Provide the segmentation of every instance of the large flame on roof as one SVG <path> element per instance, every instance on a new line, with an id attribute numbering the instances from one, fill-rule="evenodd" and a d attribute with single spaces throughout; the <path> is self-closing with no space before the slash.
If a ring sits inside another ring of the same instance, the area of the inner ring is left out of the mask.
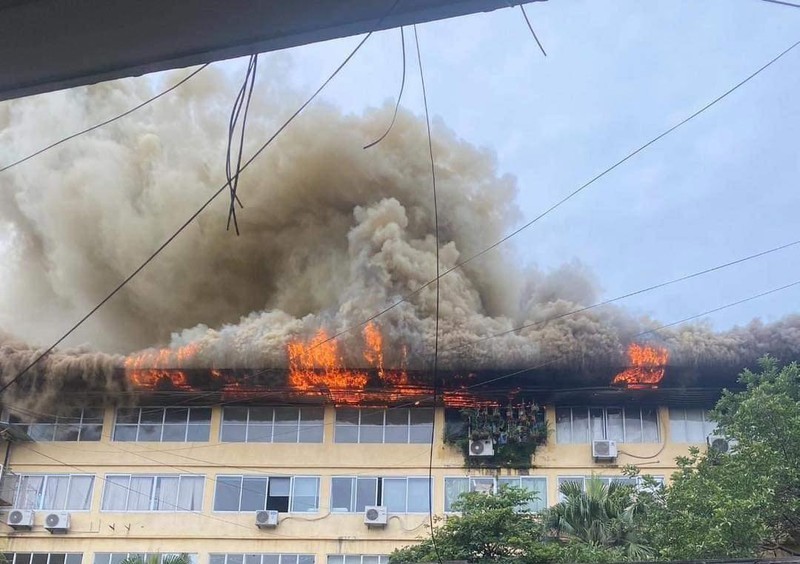
<path id="1" fill-rule="evenodd" d="M 619 373 L 614 378 L 611 384 L 621 384 L 633 389 L 656 388 L 664 377 L 669 356 L 668 349 L 632 343 L 627 350 L 630 363 L 630 367 Z"/>

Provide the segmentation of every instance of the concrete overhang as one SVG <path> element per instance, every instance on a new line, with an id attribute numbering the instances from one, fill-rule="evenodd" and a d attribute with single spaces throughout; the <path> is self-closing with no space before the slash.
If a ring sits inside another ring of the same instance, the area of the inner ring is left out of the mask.
<path id="1" fill-rule="evenodd" d="M 109 80 L 259 53 L 378 30 L 492 10 L 518 4 L 544 0 L 403 0 L 44 0 L 0 0 L 0 100 L 9 99 Z"/>

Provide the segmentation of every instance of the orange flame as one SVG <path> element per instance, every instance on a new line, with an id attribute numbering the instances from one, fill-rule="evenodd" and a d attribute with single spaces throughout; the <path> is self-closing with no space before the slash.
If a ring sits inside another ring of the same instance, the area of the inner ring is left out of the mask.
<path id="1" fill-rule="evenodd" d="M 124 364 L 128 376 L 133 383 L 139 387 L 153 388 L 165 386 L 176 388 L 184 388 L 189 387 L 187 376 L 181 369 L 193 359 L 199 350 L 199 346 L 195 344 L 190 344 L 176 349 L 160 349 L 143 351 L 126 357 Z"/>
<path id="2" fill-rule="evenodd" d="M 627 350 L 631 366 L 614 377 L 612 384 L 622 384 L 629 388 L 637 389 L 650 388 L 656 388 L 664 377 L 669 355 L 667 349 L 632 343 Z"/>

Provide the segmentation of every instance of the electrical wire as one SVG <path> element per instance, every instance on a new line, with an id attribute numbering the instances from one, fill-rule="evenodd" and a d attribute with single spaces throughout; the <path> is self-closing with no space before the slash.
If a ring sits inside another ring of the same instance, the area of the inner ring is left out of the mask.
<path id="1" fill-rule="evenodd" d="M 525 230 L 529 228 L 605 176 L 652 145 L 697 117 L 730 95 L 767 69 L 799 45 L 799 40 L 774 57 L 755 71 L 720 95 L 715 98 L 693 113 L 637 148 L 607 168 L 548 208 L 537 216 L 522 226 L 480 251 L 457 263 L 440 274 L 439 278 L 446 276 L 501 245 Z M 348 326 L 313 346 L 312 350 L 327 343 L 364 326 L 404 303 L 438 280 L 438 278 L 427 282 L 376 313 L 358 323 Z"/>
<path id="2" fill-rule="evenodd" d="M 413 27 L 426 122 L 427 139 L 429 151 L 431 174 L 434 221 L 435 269 L 436 279 L 435 293 L 434 342 L 433 367 L 432 373 L 433 385 L 433 403 L 435 407 L 437 396 L 439 348 L 440 296 L 440 282 L 439 219 L 435 167 L 429 111 L 422 60 L 416 23 Z M 437 560 L 441 564 L 442 560 L 436 539 L 434 525 L 432 487 L 430 485 L 433 479 L 433 458 L 435 443 L 435 416 L 432 421 L 429 456 L 428 477 L 429 482 L 428 493 L 428 506 L 431 541 Z"/>
<path id="3" fill-rule="evenodd" d="M 253 54 L 250 58 L 243 82 L 233 106 L 229 122 L 225 169 L 228 188 L 230 192 L 230 202 L 226 230 L 230 230 L 232 221 L 237 237 L 240 233 L 236 213 L 236 204 L 243 206 L 237 195 L 237 190 L 240 176 L 244 141 L 248 114 L 257 73 L 258 54 Z M 242 117 L 241 131 L 237 153 L 235 173 L 232 164 L 232 148 L 234 133 L 241 114 Z"/>
<path id="4" fill-rule="evenodd" d="M 97 311 L 111 299 L 150 263 L 200 215 L 214 200 L 228 188 L 227 182 L 218 189 L 170 236 L 138 267 L 120 283 L 104 298 L 50 346 L 27 365 L 8 382 L 0 388 L 0 394 L 11 386 L 67 338 Z M 346 65 L 355 55 L 374 32 L 368 32 L 344 60 L 322 84 L 256 151 L 239 169 L 236 175 L 238 177 L 288 126 L 320 93 Z"/>
<path id="5" fill-rule="evenodd" d="M 797 8 L 800 8 L 800 4 L 797 4 L 793 3 L 783 0 L 763 0 L 763 1 L 781 5 Z"/>
<path id="6" fill-rule="evenodd" d="M 165 90 L 126 111 L 121 114 L 78 132 L 70 135 L 60 140 L 38 150 L 20 159 L 0 168 L 0 173 L 4 172 L 37 156 L 64 143 L 116 121 L 129 115 L 176 89 L 188 81 L 211 64 L 207 63 L 199 67 L 184 78 Z"/>
<path id="7" fill-rule="evenodd" d="M 401 39 L 402 61 L 402 76 L 400 89 L 395 106 L 392 119 L 388 127 L 382 135 L 376 140 L 363 147 L 366 150 L 380 143 L 390 132 L 396 120 L 398 113 L 404 89 L 406 77 L 406 52 L 404 34 L 404 30 L 402 26 L 400 27 Z"/>
<path id="8" fill-rule="evenodd" d="M 526 23 L 531 33 L 543 55 L 544 55 L 546 58 L 547 54 L 535 32 L 526 12 L 523 4 L 520 4 L 519 7 L 524 17 Z"/>
<path id="9" fill-rule="evenodd" d="M 705 269 L 634 291 L 587 306 L 540 320 L 518 326 L 511 329 L 492 334 L 457 346 L 451 347 L 446 350 L 456 350 L 476 345 L 494 338 L 517 332 L 523 329 L 541 326 L 553 321 L 574 315 L 651 291 L 707 274 L 717 271 L 777 252 L 800 244 L 800 239 L 792 242 Z"/>

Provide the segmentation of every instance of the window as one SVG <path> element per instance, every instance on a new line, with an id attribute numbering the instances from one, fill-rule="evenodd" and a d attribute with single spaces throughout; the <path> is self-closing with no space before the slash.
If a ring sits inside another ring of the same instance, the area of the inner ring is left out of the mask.
<path id="1" fill-rule="evenodd" d="M 318 477 L 234 475 L 235 476 L 217 476 L 216 481 L 214 511 L 225 512 L 240 512 L 265 510 L 275 510 L 281 512 L 317 512 L 319 508 L 319 487 L 320 481 Z"/>
<path id="2" fill-rule="evenodd" d="M 389 555 L 329 555 L 327 561 L 328 564 L 389 564 Z"/>
<path id="3" fill-rule="evenodd" d="M 632 486 L 638 488 L 643 486 L 643 476 L 634 477 L 624 476 L 594 476 L 599 480 L 608 486 L 612 483 L 628 486 Z M 567 482 L 574 482 L 580 485 L 581 490 L 585 491 L 586 487 L 586 481 L 591 477 L 581 476 L 568 476 L 566 477 L 558 477 L 559 495 L 559 501 L 563 501 L 564 497 L 561 493 L 561 485 Z M 663 484 L 664 480 L 663 476 L 650 476 L 657 482 Z"/>
<path id="4" fill-rule="evenodd" d="M 6 564 L 81 564 L 82 558 L 82 553 L 48 553 L 9 552 L 1 554 Z"/>
<path id="5" fill-rule="evenodd" d="M 344 408 L 336 410 L 335 443 L 430 443 L 433 431 L 433 409 L 427 408 L 398 408 L 381 410 Z"/>
<path id="6" fill-rule="evenodd" d="M 267 553 L 263 554 L 252 553 L 248 554 L 209 554 L 209 564 L 315 564 L 315 556 L 307 554 L 287 554 Z"/>
<path id="7" fill-rule="evenodd" d="M 445 512 L 453 512 L 452 505 L 462 493 L 469 491 L 475 491 L 489 493 L 496 493 L 499 488 L 506 486 L 520 487 L 529 490 L 538 497 L 526 505 L 526 509 L 532 512 L 538 512 L 547 507 L 547 482 L 545 477 L 532 477 L 528 476 L 495 478 L 479 476 L 480 477 L 445 477 Z"/>
<path id="8" fill-rule="evenodd" d="M 167 408 L 150 407 L 146 408 L 118 408 L 113 436 L 114 441 L 165 442 L 203 442 L 209 440 L 211 408 Z"/>
<path id="9" fill-rule="evenodd" d="M 106 475 L 102 507 L 102 511 L 137 512 L 161 511 L 165 512 L 188 511 L 202 511 L 202 505 L 205 476 L 190 475 Z"/>
<path id="10" fill-rule="evenodd" d="M 35 421 L 28 417 L 14 414 L 10 415 L 9 422 L 13 423 L 27 434 L 35 441 L 99 441 L 101 437 L 103 424 L 103 409 L 79 408 L 67 414 L 53 417 L 47 417 L 39 418 Z"/>
<path id="11" fill-rule="evenodd" d="M 126 559 L 133 556 L 140 556 L 143 562 L 147 562 L 150 557 L 158 556 L 158 561 L 163 562 L 164 558 L 168 556 L 173 556 L 180 553 L 126 553 L 118 552 L 116 553 L 95 553 L 94 564 L 119 564 Z M 196 554 L 187 554 L 189 561 L 193 564 L 197 564 L 198 559 Z"/>
<path id="12" fill-rule="evenodd" d="M 85 511 L 90 510 L 94 481 L 94 475 L 20 475 L 18 481 L 14 507 L 19 509 Z"/>
<path id="13" fill-rule="evenodd" d="M 594 408 L 578 407 L 566 408 L 562 407 L 556 409 L 556 435 L 558 443 L 564 444 L 587 443 L 594 440 L 601 440 L 605 439 L 629 443 L 659 443 L 659 431 L 657 409 L 649 407 L 603 408 Z"/>
<path id="14" fill-rule="evenodd" d="M 298 408 L 294 407 L 224 407 L 220 436 L 221 442 L 312 443 L 321 443 L 323 439 L 323 426 L 324 409 L 315 407 Z"/>
<path id="15" fill-rule="evenodd" d="M 389 513 L 425 513 L 429 512 L 430 480 L 426 477 L 333 477 L 331 488 L 331 512 L 363 512 L 366 506 L 385 505 Z"/>
<path id="16" fill-rule="evenodd" d="M 669 408 L 670 428 L 670 437 L 673 442 L 684 443 L 704 443 L 707 436 L 715 431 L 716 427 L 716 423 L 710 419 L 708 411 L 700 409 Z"/>

